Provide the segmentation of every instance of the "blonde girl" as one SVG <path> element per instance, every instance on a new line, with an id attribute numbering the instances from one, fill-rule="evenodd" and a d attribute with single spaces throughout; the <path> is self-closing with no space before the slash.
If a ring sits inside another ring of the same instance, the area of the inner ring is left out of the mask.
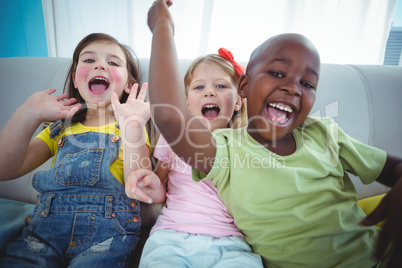
<path id="1" fill-rule="evenodd" d="M 219 267 L 262 267 L 260 256 L 254 253 L 244 239 L 236 224 L 217 194 L 217 190 L 209 180 L 198 184 L 191 179 L 191 167 L 184 162 L 174 153 L 164 137 L 160 135 L 154 154 L 158 160 L 158 164 L 154 174 L 146 170 L 137 170 L 129 177 L 127 186 L 132 185 L 130 196 L 145 201 L 157 203 L 166 201 L 161 214 L 152 229 L 141 256 L 140 267 L 211 267 L 215 265 Z M 242 127 L 246 121 L 246 112 L 244 100 L 236 93 L 240 75 L 244 72 L 244 68 L 234 61 L 232 55 L 228 50 L 221 48 L 219 54 L 211 54 L 197 59 L 189 66 L 184 79 L 185 93 L 189 112 L 196 118 L 200 119 L 209 131 L 232 127 Z"/>

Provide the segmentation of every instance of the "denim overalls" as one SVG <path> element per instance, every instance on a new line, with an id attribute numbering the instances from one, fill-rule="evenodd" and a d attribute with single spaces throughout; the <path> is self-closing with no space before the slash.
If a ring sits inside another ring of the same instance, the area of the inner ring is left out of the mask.
<path id="1" fill-rule="evenodd" d="M 24 229 L 23 235 L 14 243 L 10 244 L 7 252 L 18 259 L 8 258 L 6 266 L 2 261 L 1 267 L 10 267 L 10 263 L 25 267 L 35 264 L 39 267 L 123 267 L 129 264 L 137 242 L 141 224 L 140 215 L 140 202 L 130 199 L 126 196 L 124 186 L 111 174 L 109 167 L 117 159 L 120 146 L 120 140 L 118 136 L 104 133 L 92 132 L 87 132 L 62 137 L 57 141 L 58 147 L 53 167 L 47 171 L 39 172 L 34 176 L 33 185 L 40 193 L 34 213 L 27 217 L 27 225 Z M 51 125 L 50 137 L 53 138 L 63 130 L 63 121 L 58 121 Z"/>

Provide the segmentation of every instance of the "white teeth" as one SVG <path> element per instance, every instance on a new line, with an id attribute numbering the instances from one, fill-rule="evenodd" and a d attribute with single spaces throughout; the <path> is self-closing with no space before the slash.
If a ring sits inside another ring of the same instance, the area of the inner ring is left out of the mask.
<path id="1" fill-rule="evenodd" d="M 219 107 L 217 105 L 205 105 L 204 108 L 212 108 Z"/>
<path id="2" fill-rule="evenodd" d="M 278 103 L 270 103 L 269 105 L 272 107 L 285 111 L 291 113 L 293 112 L 292 108 L 289 106 L 285 106 L 284 104 Z"/>
<path id="3" fill-rule="evenodd" d="M 101 77 L 94 77 L 92 80 L 92 81 L 97 80 L 102 80 L 106 82 L 107 82 L 109 81 L 105 78 Z"/>

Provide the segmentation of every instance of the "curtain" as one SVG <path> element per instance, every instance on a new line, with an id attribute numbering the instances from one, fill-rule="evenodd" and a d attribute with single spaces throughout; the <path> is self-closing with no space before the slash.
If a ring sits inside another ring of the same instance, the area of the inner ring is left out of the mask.
<path id="1" fill-rule="evenodd" d="M 175 25 L 175 39 L 179 58 L 190 59 L 210 53 L 217 53 L 218 47 L 225 47 L 232 51 L 236 60 L 247 61 L 254 48 L 271 36 L 286 32 L 300 33 L 311 39 L 318 49 L 323 63 L 356 64 L 383 64 L 386 43 L 390 29 L 397 0 L 246 0 L 176 0 L 170 9 Z M 82 38 L 93 32 L 102 32 L 110 34 L 122 43 L 130 46 L 138 58 L 149 58 L 152 36 L 147 24 L 147 13 L 154 0 L 42 0 L 44 12 L 49 52 L 50 57 L 71 57 L 75 47 Z"/>

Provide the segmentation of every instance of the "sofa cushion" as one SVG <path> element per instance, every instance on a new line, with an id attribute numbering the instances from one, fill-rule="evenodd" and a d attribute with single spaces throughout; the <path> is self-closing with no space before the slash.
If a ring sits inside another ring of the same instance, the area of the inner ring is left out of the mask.
<path id="1" fill-rule="evenodd" d="M 0 258 L 4 254 L 7 244 L 21 235 L 23 227 L 25 226 L 25 220 L 28 215 L 34 211 L 35 205 L 6 199 L 0 198 L 0 210 L 2 214 L 0 218 Z"/>

